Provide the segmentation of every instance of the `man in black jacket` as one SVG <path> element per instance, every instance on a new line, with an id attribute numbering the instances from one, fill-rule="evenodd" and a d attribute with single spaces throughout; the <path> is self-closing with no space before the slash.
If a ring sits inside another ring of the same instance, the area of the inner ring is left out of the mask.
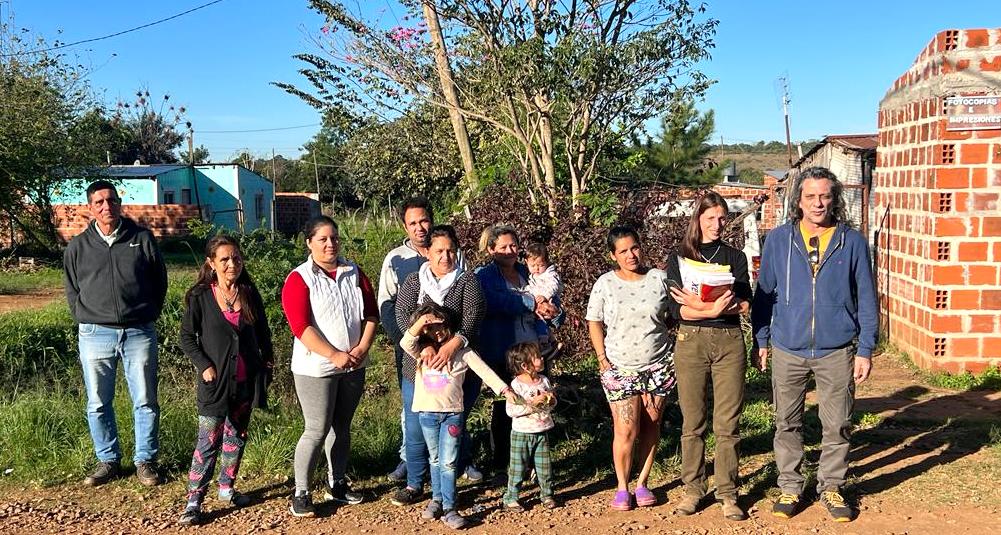
<path id="1" fill-rule="evenodd" d="M 87 396 L 87 419 L 98 462 L 97 468 L 84 482 L 95 487 L 119 476 L 122 455 L 113 405 L 117 367 L 121 360 L 132 401 L 135 430 L 135 461 L 137 478 L 145 485 L 152 486 L 161 483 L 155 462 L 159 445 L 158 365 L 157 337 L 154 323 L 161 313 L 167 289 L 167 274 L 153 235 L 130 219 L 121 216 L 121 201 L 113 184 L 99 179 L 87 188 L 88 207 L 95 221 L 70 241 L 64 254 L 64 276 L 67 298 L 71 313 L 78 324 L 80 357 Z"/>

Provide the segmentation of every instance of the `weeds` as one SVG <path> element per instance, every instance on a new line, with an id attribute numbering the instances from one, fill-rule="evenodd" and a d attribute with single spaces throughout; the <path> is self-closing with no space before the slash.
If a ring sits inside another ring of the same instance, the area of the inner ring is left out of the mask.
<path id="1" fill-rule="evenodd" d="M 853 414 L 853 420 L 855 424 L 855 430 L 861 430 L 875 428 L 880 426 L 884 419 L 882 415 L 874 413 L 863 412 Z"/>
<path id="2" fill-rule="evenodd" d="M 63 274 L 62 269 L 50 267 L 43 267 L 32 271 L 23 271 L 17 270 L 3 271 L 0 275 L 0 295 L 12 295 L 28 293 L 37 290 L 61 287 Z"/>
<path id="3" fill-rule="evenodd" d="M 922 382 L 930 386 L 957 391 L 1001 390 L 1001 370 L 997 367 L 991 367 L 980 373 L 974 374 L 967 372 L 960 374 L 951 374 L 943 372 L 930 372 L 917 367 L 907 353 L 888 343 L 885 346 L 885 352 L 894 356 L 907 367 L 919 376 Z"/>

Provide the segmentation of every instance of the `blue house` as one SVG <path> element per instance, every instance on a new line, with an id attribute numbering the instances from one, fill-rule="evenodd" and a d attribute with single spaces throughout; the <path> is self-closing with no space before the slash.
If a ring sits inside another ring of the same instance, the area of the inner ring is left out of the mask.
<path id="1" fill-rule="evenodd" d="M 272 182 L 238 164 L 200 164 L 192 166 L 180 164 L 159 164 L 155 165 L 115 165 L 103 168 L 95 174 L 119 185 L 119 192 L 125 212 L 129 212 L 129 207 L 147 206 L 192 205 L 197 207 L 202 219 L 215 225 L 234 230 L 251 231 L 260 228 L 274 230 L 274 186 Z M 53 205 L 84 205 L 87 201 L 85 192 L 86 182 L 80 179 L 71 179 L 53 190 Z"/>

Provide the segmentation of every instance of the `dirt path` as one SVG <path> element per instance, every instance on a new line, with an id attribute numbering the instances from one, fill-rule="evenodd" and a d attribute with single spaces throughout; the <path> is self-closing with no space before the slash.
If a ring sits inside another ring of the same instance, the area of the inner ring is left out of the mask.
<path id="1" fill-rule="evenodd" d="M 45 289 L 35 290 L 29 293 L 24 294 L 0 295 L 0 315 L 12 311 L 40 308 L 54 301 L 64 297 L 63 289 L 56 288 L 54 289 Z"/>
<path id="2" fill-rule="evenodd" d="M 471 514 L 477 523 L 469 533 L 525 534 L 546 533 L 569 534 L 590 533 L 727 534 L 738 533 L 787 534 L 818 533 L 831 534 L 920 533 L 991 533 L 1001 518 L 997 508 L 979 508 L 968 505 L 953 507 L 930 507 L 921 503 L 870 498 L 863 500 L 861 515 L 855 522 L 846 525 L 831 522 L 819 505 L 814 504 L 791 520 L 777 519 L 769 514 L 770 501 L 758 502 L 751 510 L 751 517 L 747 522 L 735 523 L 723 520 L 717 506 L 711 506 L 691 517 L 675 517 L 670 503 L 631 512 L 608 511 L 607 504 L 612 492 L 606 490 L 567 500 L 562 508 L 550 512 L 535 507 L 521 514 L 498 511 L 499 494 L 479 489 L 468 489 L 462 492 L 466 514 Z M 0 533 L 37 533 L 98 534 L 155 532 L 170 533 L 194 532 L 194 528 L 180 529 L 175 524 L 181 506 L 178 500 L 166 507 L 153 497 L 148 504 L 125 503 L 136 499 L 135 492 L 114 491 L 97 496 L 85 489 L 75 488 L 28 500 L 26 495 L 0 505 Z M 244 510 L 230 511 L 208 508 L 213 522 L 196 529 L 198 533 L 220 534 L 225 533 L 440 533 L 449 531 L 438 522 L 419 521 L 419 507 L 394 507 L 385 499 L 376 499 L 360 505 L 338 508 L 320 507 L 321 517 L 313 519 L 293 519 L 288 513 L 285 485 L 280 489 L 272 489 L 256 496 L 261 501 Z M 676 489 L 669 494 L 672 501 L 680 495 Z M 569 489 L 573 494 L 583 489 Z"/>
<path id="3" fill-rule="evenodd" d="M 760 477 L 773 467 L 767 453 L 746 459 L 742 467 L 751 519 L 741 523 L 723 521 L 718 506 L 710 506 L 692 517 L 676 517 L 671 511 L 681 492 L 676 478 L 656 481 L 654 490 L 663 504 L 627 513 L 608 510 L 613 485 L 608 480 L 583 482 L 557 491 L 564 506 L 554 511 L 542 510 L 531 497 L 525 503 L 531 508 L 521 515 L 499 510 L 499 490 L 485 485 L 460 487 L 460 507 L 477 522 L 469 533 L 526 534 L 544 533 L 567 534 L 642 533 L 707 535 L 741 533 L 782 534 L 883 534 L 994 533 L 1001 520 L 1001 488 L 1001 452 L 989 446 L 986 429 L 1001 413 L 1001 394 L 994 392 L 955 393 L 918 384 L 912 371 L 891 358 L 878 359 L 875 380 L 859 389 L 857 411 L 870 414 L 853 438 L 851 482 L 859 501 L 861 516 L 852 524 L 834 524 L 816 503 L 791 520 L 781 520 L 769 515 L 775 476 Z M 178 480 L 153 490 L 140 487 L 134 480 L 122 480 L 95 491 L 75 484 L 51 489 L 10 489 L 0 492 L 0 533 L 171 533 L 196 531 L 178 529 L 175 522 L 182 506 L 183 484 Z M 366 496 L 365 504 L 336 508 L 321 506 L 319 519 L 294 519 L 287 513 L 289 482 L 248 481 L 242 485 L 256 500 L 246 510 L 230 511 L 207 504 L 212 523 L 197 529 L 197 533 L 440 533 L 448 531 L 442 524 L 419 521 L 420 506 L 395 507 L 387 500 L 392 488 L 387 482 L 371 480 L 356 485 Z M 808 469 L 816 467 L 816 451 L 807 460 Z M 952 425 L 958 421 L 967 422 L 967 426 Z"/>

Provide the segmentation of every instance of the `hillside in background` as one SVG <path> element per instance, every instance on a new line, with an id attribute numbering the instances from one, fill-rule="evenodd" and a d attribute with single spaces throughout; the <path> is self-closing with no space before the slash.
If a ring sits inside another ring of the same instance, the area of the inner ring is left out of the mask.
<path id="1" fill-rule="evenodd" d="M 732 162 L 736 162 L 739 179 L 742 183 L 758 184 L 762 183 L 764 171 L 768 169 L 780 169 L 784 170 L 789 168 L 787 150 L 784 142 L 776 141 L 767 142 L 760 141 L 754 144 L 747 143 L 714 145 L 711 155 L 718 165 L 725 166 Z M 798 160 L 799 156 L 797 148 L 797 144 L 801 144 L 804 155 L 819 142 L 817 139 L 793 143 L 793 161 Z"/>

